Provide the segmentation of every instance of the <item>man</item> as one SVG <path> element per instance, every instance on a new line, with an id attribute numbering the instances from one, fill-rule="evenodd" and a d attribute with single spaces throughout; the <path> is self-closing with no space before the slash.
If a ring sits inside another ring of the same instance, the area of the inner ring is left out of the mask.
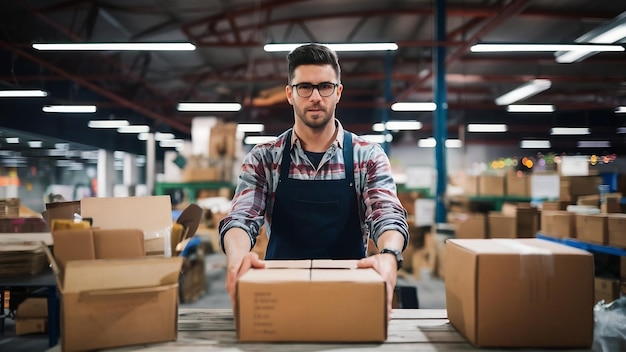
<path id="1" fill-rule="evenodd" d="M 406 212 L 398 200 L 388 158 L 378 144 L 370 143 L 345 130 L 335 116 L 335 110 L 343 89 L 340 79 L 340 68 L 336 53 L 324 45 L 308 44 L 297 48 L 288 54 L 288 82 L 286 96 L 294 111 L 294 127 L 280 135 L 275 141 L 255 146 L 244 159 L 230 213 L 220 223 L 219 229 L 221 245 L 227 256 L 227 270 L 226 285 L 234 308 L 236 280 L 252 267 L 261 269 L 265 263 L 251 250 L 264 220 L 269 239 L 265 259 L 360 259 L 358 267 L 372 267 L 386 280 L 389 312 L 403 251 L 408 239 Z M 382 252 L 364 259 L 368 235 Z"/>

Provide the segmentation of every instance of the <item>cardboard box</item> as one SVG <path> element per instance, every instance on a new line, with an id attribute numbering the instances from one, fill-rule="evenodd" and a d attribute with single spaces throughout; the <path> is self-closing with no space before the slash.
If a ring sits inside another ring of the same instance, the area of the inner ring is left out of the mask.
<path id="1" fill-rule="evenodd" d="M 626 281 L 626 256 L 621 256 L 620 259 L 620 276 L 622 281 Z"/>
<path id="2" fill-rule="evenodd" d="M 168 257 L 172 255 L 171 248 L 171 232 L 173 224 L 170 195 L 162 196 L 128 197 L 100 197 L 82 198 L 81 203 L 81 216 L 93 219 L 92 226 L 102 229 L 138 229 L 144 232 L 145 249 L 150 254 L 160 254 Z"/>
<path id="3" fill-rule="evenodd" d="M 489 175 L 479 175 L 479 196 L 505 196 L 505 179 L 503 176 Z"/>
<path id="4" fill-rule="evenodd" d="M 541 209 L 542 211 L 559 210 L 563 211 L 567 210 L 567 206 L 575 204 L 575 202 L 571 201 L 546 201 L 542 203 Z"/>
<path id="5" fill-rule="evenodd" d="M 570 212 L 553 210 L 554 211 L 545 211 L 541 211 L 541 231 L 543 235 L 559 238 L 576 238 L 576 218 L 575 214 Z"/>
<path id="6" fill-rule="evenodd" d="M 535 237 L 537 232 L 539 229 L 539 214 L 536 208 L 530 206 L 530 203 L 504 203 L 502 207 L 502 214 L 508 216 L 514 216 L 516 220 L 516 237 L 521 238 L 526 237 L 530 238 Z"/>
<path id="7" fill-rule="evenodd" d="M 48 312 L 47 298 L 43 297 L 31 297 L 26 299 L 17 307 L 16 314 L 16 318 L 47 318 Z"/>
<path id="8" fill-rule="evenodd" d="M 16 318 L 15 325 L 15 335 L 19 336 L 31 334 L 41 334 L 47 332 L 47 318 Z"/>
<path id="9" fill-rule="evenodd" d="M 182 257 L 145 257 L 141 236 L 152 228 L 159 229 L 172 221 L 169 197 L 164 197 L 132 197 L 113 200 L 109 198 L 82 199 L 81 204 L 82 215 L 92 217 L 102 228 L 114 226 L 127 227 L 133 222 L 144 229 L 90 229 L 91 237 L 86 230 L 69 230 L 79 232 L 81 236 L 92 239 L 92 243 L 59 239 L 64 236 L 68 239 L 71 234 L 53 232 L 55 255 L 48 251 L 48 256 L 55 273 L 59 290 L 61 294 L 61 351 L 80 351 L 177 340 L 178 280 L 182 265 Z M 94 259 L 82 260 L 71 259 L 86 248 L 93 250 Z M 82 248 L 75 243 L 82 243 L 86 247 Z M 120 257 L 126 259 L 102 259 Z M 119 216 L 117 221 L 111 214 Z"/>
<path id="10" fill-rule="evenodd" d="M 626 214 L 608 214 L 607 219 L 608 244 L 617 247 L 626 248 Z"/>
<path id="11" fill-rule="evenodd" d="M 478 195 L 479 193 L 479 176 L 471 175 L 466 175 L 463 184 L 464 194 L 470 196 Z"/>
<path id="12" fill-rule="evenodd" d="M 620 297 L 620 280 L 608 278 L 604 278 L 596 277 L 594 280 L 594 299 L 596 303 L 603 299 L 606 304 L 612 302 Z"/>
<path id="13" fill-rule="evenodd" d="M 593 255 L 585 251 L 549 241 L 534 239 L 452 239 L 446 242 L 446 302 L 448 317 L 453 326 L 475 346 L 486 347 L 510 347 L 589 348 L 592 342 L 594 322 L 593 318 L 594 270 Z"/>
<path id="14" fill-rule="evenodd" d="M 236 315 L 237 335 L 239 341 L 261 341 L 280 342 L 287 341 L 310 342 L 383 342 L 387 336 L 387 316 L 385 282 L 379 274 L 372 269 L 357 269 L 355 260 L 303 260 L 299 261 L 266 261 L 266 269 L 251 269 L 237 281 L 237 311 Z"/>
<path id="15" fill-rule="evenodd" d="M 506 179 L 506 194 L 510 196 L 530 197 L 530 177 L 523 174 L 519 175 L 512 173 L 514 174 L 507 174 Z"/>
<path id="16" fill-rule="evenodd" d="M 576 214 L 576 235 L 579 240 L 586 242 L 601 244 L 608 244 L 607 214 L 594 215 L 580 214 Z"/>
<path id="17" fill-rule="evenodd" d="M 517 238 L 517 222 L 514 216 L 505 215 L 500 212 L 489 212 L 488 217 L 488 231 L 489 237 L 494 238 Z"/>
<path id="18" fill-rule="evenodd" d="M 487 225 L 486 227 L 487 220 L 485 214 L 450 213 L 449 213 L 447 221 L 455 225 L 455 238 L 487 238 Z"/>
<path id="19" fill-rule="evenodd" d="M 598 187 L 602 182 L 601 176 L 560 176 L 560 200 L 576 200 L 579 196 L 594 195 L 598 193 Z"/>

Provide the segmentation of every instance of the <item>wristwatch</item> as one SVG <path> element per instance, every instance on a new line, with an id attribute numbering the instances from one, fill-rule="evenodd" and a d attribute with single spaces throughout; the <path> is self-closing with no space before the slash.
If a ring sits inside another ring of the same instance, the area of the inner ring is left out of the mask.
<path id="1" fill-rule="evenodd" d="M 398 270 L 401 269 L 403 261 L 402 253 L 398 250 L 393 248 L 385 248 L 380 251 L 380 254 L 388 253 L 394 255 L 396 259 L 397 264 L 397 268 Z"/>

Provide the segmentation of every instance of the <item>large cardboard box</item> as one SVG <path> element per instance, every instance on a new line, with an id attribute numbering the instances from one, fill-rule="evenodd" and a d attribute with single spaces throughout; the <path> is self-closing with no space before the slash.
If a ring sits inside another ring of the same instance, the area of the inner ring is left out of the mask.
<path id="1" fill-rule="evenodd" d="M 576 217 L 574 213 L 556 210 L 549 211 L 543 210 L 541 213 L 541 231 L 543 235 L 559 238 L 576 238 Z"/>
<path id="2" fill-rule="evenodd" d="M 626 248 L 626 214 L 609 214 L 607 217 L 608 245 Z"/>
<path id="3" fill-rule="evenodd" d="M 298 261 L 266 261 L 266 269 L 252 269 L 239 278 L 237 285 L 237 311 L 236 315 L 237 335 L 239 341 L 261 341 L 280 342 L 287 341 L 310 342 L 383 342 L 387 336 L 387 315 L 385 281 L 374 269 L 356 269 L 356 260 L 300 260 Z"/>
<path id="4" fill-rule="evenodd" d="M 447 258 L 446 263 L 446 302 L 448 317 L 453 326 L 475 346 L 486 347 L 551 347 L 590 348 L 593 338 L 594 273 L 593 256 L 588 252 L 549 241 L 534 239 L 453 239 L 446 242 Z"/>

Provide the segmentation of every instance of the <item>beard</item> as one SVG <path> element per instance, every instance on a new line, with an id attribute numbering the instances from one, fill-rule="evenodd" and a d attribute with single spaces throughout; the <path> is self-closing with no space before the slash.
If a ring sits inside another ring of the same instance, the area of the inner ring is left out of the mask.
<path id="1" fill-rule="evenodd" d="M 326 106 L 319 104 L 303 106 L 299 106 L 294 103 L 294 110 L 295 114 L 303 124 L 312 129 L 319 130 L 324 129 L 332 118 L 334 114 L 335 103 L 331 106 Z M 310 111 L 312 109 L 315 111 Z"/>

